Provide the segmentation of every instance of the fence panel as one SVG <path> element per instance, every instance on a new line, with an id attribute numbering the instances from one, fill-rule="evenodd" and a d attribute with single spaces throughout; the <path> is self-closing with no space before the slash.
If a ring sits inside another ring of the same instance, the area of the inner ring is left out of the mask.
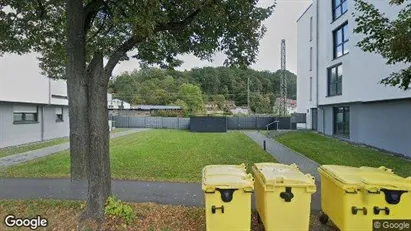
<path id="1" fill-rule="evenodd" d="M 114 122 L 114 126 L 118 128 L 128 128 L 128 117 L 114 116 L 113 115 L 112 119 Z"/>
<path id="2" fill-rule="evenodd" d="M 145 127 L 148 128 L 162 128 L 162 117 L 144 117 L 145 119 Z"/>
<path id="3" fill-rule="evenodd" d="M 120 128 L 147 128 L 180 129 L 190 129 L 191 123 L 190 118 L 164 117 L 139 117 L 113 116 L 114 126 Z M 281 129 L 295 129 L 291 122 L 295 124 L 290 117 L 223 117 L 226 121 L 226 129 L 232 130 L 249 129 L 266 129 L 266 125 L 271 123 L 275 121 L 279 121 L 278 128 Z M 206 119 L 201 122 L 204 123 L 206 122 L 211 124 L 204 124 L 205 127 L 211 126 L 213 128 L 214 118 Z M 277 124 L 273 123 L 269 127 L 270 130 L 277 128 Z M 216 121 L 219 119 L 217 117 Z"/>
<path id="4" fill-rule="evenodd" d="M 178 120 L 178 129 L 189 129 L 190 125 L 190 118 L 177 118 Z"/>
<path id="5" fill-rule="evenodd" d="M 179 124 L 178 118 L 164 117 L 162 119 L 162 128 L 167 129 L 178 129 L 179 125 L 178 122 Z"/>
<path id="6" fill-rule="evenodd" d="M 140 117 L 126 117 L 124 118 L 128 118 L 128 127 L 131 128 L 144 128 L 145 126 L 144 119 L 146 118 Z"/>

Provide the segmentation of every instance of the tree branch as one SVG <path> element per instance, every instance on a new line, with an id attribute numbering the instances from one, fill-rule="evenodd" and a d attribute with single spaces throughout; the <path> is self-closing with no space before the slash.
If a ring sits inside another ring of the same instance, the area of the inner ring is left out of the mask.
<path id="1" fill-rule="evenodd" d="M 93 0 L 87 4 L 84 8 L 84 13 L 85 17 L 84 29 L 86 33 L 90 28 L 91 26 L 91 22 L 93 18 L 98 11 L 100 7 L 104 5 L 104 0 Z"/>
<path id="2" fill-rule="evenodd" d="M 110 57 L 108 62 L 105 67 L 105 71 L 107 75 L 107 77 L 111 77 L 112 72 L 114 68 L 123 56 L 130 50 L 138 43 L 142 42 L 145 38 L 143 37 L 139 37 L 135 35 L 134 35 L 122 44 Z"/>
<path id="3" fill-rule="evenodd" d="M 137 35 L 133 35 L 130 39 L 125 42 L 113 53 L 105 67 L 105 71 L 109 79 L 111 75 L 113 70 L 116 65 L 126 53 L 132 49 L 135 45 L 145 40 L 147 37 L 137 37 Z M 212 3 L 216 4 L 218 0 L 213 0 L 209 1 L 206 1 L 196 10 L 190 14 L 184 19 L 180 21 L 174 22 L 165 23 L 157 25 L 154 30 L 154 34 L 155 33 L 168 30 L 169 31 L 178 31 L 183 29 L 192 22 L 201 11 L 205 5 Z"/>

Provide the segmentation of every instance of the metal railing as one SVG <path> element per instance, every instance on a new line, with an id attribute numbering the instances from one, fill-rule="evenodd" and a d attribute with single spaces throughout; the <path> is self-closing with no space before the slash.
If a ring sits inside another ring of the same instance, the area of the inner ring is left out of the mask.
<path id="1" fill-rule="evenodd" d="M 278 130 L 279 122 L 281 121 L 276 120 L 278 121 L 274 121 L 266 125 L 267 133 L 268 135 L 269 127 L 269 126 L 275 123 L 277 124 L 277 129 L 275 130 Z"/>

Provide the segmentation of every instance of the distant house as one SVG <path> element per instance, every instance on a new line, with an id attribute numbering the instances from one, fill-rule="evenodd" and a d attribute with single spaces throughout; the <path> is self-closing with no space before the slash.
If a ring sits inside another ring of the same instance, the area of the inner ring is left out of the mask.
<path id="1" fill-rule="evenodd" d="M 223 114 L 224 112 L 224 110 L 219 108 L 216 102 L 208 102 L 205 106 L 206 110 L 206 114 Z M 235 109 L 238 107 L 235 105 L 235 101 L 231 100 L 225 100 L 223 107 L 224 108 L 228 108 L 230 111 Z"/>
<path id="2" fill-rule="evenodd" d="M 234 115 L 239 114 L 243 114 L 248 115 L 249 113 L 248 107 L 244 106 L 242 107 L 237 107 L 233 109 L 230 110 Z"/>
<path id="3" fill-rule="evenodd" d="M 131 107 L 130 103 L 123 101 L 119 99 L 112 98 L 112 94 L 109 93 L 107 96 L 107 101 L 109 110 L 110 109 L 131 109 Z"/>
<path id="4" fill-rule="evenodd" d="M 290 114 L 296 113 L 297 109 L 297 101 L 292 99 L 286 99 L 286 102 L 287 114 L 292 115 Z M 278 108 L 280 104 L 280 103 L 284 101 L 284 99 L 282 98 L 276 98 L 276 100 L 275 104 Z"/>
<path id="5" fill-rule="evenodd" d="M 0 60 L 0 148 L 36 142 L 63 137 L 69 136 L 69 114 L 66 80 L 53 80 L 41 74 L 36 56 L 31 54 L 22 56 L 17 55 L 5 54 Z"/>

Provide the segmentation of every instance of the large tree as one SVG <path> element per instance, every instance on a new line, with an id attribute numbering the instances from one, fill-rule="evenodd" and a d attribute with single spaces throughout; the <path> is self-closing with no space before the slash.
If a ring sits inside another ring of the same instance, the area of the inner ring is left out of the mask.
<path id="1" fill-rule="evenodd" d="M 390 0 L 390 4 L 402 8 L 394 19 L 390 19 L 386 15 L 373 5 L 372 1 L 366 0 L 355 0 L 355 7 L 358 12 L 354 14 L 357 26 L 354 30 L 354 32 L 362 34 L 365 36 L 358 44 L 364 51 L 376 53 L 387 59 L 387 64 L 403 63 L 410 64 L 411 62 L 411 0 Z M 401 89 L 406 90 L 410 88 L 411 78 L 411 65 L 394 73 L 384 79 L 380 82 L 387 85 L 397 86 Z"/>
<path id="2" fill-rule="evenodd" d="M 261 22 L 271 15 L 275 5 L 265 8 L 257 6 L 257 0 L 240 1 L 236 0 L 202 0 L 194 1 L 172 0 L 38 0 L 32 1 L 9 0 L 0 0 L 0 54 L 12 52 L 19 54 L 34 52 L 39 54 L 40 66 L 44 74 L 51 78 L 67 78 L 68 97 L 69 101 L 71 176 L 73 180 L 88 178 L 88 191 L 87 206 L 82 217 L 100 220 L 104 217 L 104 204 L 111 191 L 111 174 L 110 170 L 107 95 L 108 82 L 116 65 L 121 61 L 127 60 L 131 57 L 139 59 L 143 66 L 156 64 L 164 68 L 174 68 L 182 63 L 175 56 L 190 53 L 202 59 L 210 60 L 214 52 L 224 52 L 228 58 L 223 62 L 227 65 L 246 67 L 255 61 L 258 50 L 259 41 L 266 30 Z"/>

